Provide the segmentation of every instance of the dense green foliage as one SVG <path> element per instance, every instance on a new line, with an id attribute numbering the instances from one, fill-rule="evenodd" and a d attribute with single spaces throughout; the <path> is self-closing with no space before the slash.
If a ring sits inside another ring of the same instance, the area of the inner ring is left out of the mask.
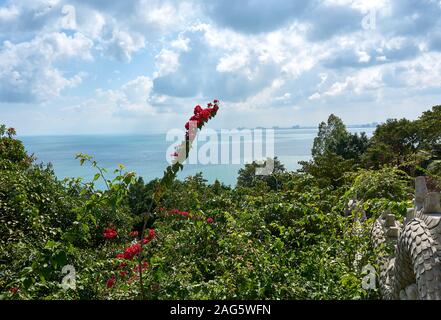
<path id="1" fill-rule="evenodd" d="M 332 114 L 327 123 L 322 123 L 312 151 L 313 158 L 297 172 L 288 172 L 278 160 L 274 158 L 274 172 L 268 176 L 255 175 L 256 163 L 246 165 L 239 173 L 237 186 L 233 189 L 218 182 L 209 185 L 200 174 L 181 180 L 171 179 L 161 194 L 158 205 L 152 205 L 158 180 L 146 183 L 121 165 L 115 170 L 116 178 L 108 181 L 105 171 L 90 156 L 78 154 L 80 164 L 89 164 L 98 170 L 93 182 L 85 183 L 80 179 L 58 180 L 50 166 L 37 165 L 26 153 L 21 142 L 14 138 L 15 130 L 0 126 L 0 294 L 3 299 L 134 299 L 142 297 L 152 299 L 372 299 L 379 298 L 377 290 L 362 289 L 363 266 L 370 264 L 375 266 L 376 254 L 371 247 L 369 234 L 372 221 L 386 208 L 401 218 L 410 204 L 412 188 L 412 176 L 423 173 L 431 176 L 436 186 L 440 173 L 441 106 L 424 113 L 417 121 L 390 120 L 378 127 L 372 138 L 349 133 L 340 119 Z M 138 260 L 116 258 L 128 247 L 135 244 L 131 231 L 141 231 L 143 218 L 147 216 L 147 227 L 155 230 Z M 346 207 L 350 199 L 359 199 L 369 219 L 361 222 Z M 76 287 L 66 288 L 62 280 L 68 274 L 61 272 L 66 265 L 74 266 L 76 275 Z M 146 270 L 140 273 L 130 271 L 142 260 L 148 263 Z M 106 190 L 97 190 L 93 183 L 99 179 L 105 179 Z M 117 230 L 117 236 L 103 236 L 107 229 Z M 142 295 L 138 275 L 142 275 L 144 292 Z"/>

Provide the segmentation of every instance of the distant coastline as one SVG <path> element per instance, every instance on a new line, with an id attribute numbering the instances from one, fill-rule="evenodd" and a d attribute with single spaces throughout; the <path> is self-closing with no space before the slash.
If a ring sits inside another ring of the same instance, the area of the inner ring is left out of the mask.
<path id="1" fill-rule="evenodd" d="M 309 129 L 307 130 L 314 129 L 318 129 L 318 126 L 306 126 L 294 125 L 290 127 L 272 126 L 274 127 L 264 127 L 260 126 L 252 128 L 250 127 L 240 127 L 236 128 L 239 130 L 248 129 L 267 129 L 282 130 L 303 129 Z M 356 124 L 348 125 L 345 127 L 350 128 L 376 128 L 376 127 L 381 124 L 377 122 L 371 122 L 373 123 L 360 124 Z"/>

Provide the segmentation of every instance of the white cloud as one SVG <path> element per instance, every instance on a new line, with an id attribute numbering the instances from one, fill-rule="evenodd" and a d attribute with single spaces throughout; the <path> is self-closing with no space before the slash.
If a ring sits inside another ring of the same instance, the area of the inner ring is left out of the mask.
<path id="1" fill-rule="evenodd" d="M 55 63 L 67 58 L 91 59 L 91 51 L 92 44 L 90 40 L 77 33 L 72 36 L 68 36 L 63 33 L 51 33 L 34 39 L 31 41 L 14 44 L 6 40 L 0 50 L 0 101 L 23 102 L 36 102 L 44 101 L 58 96 L 63 89 L 76 86 L 82 81 L 83 74 L 79 73 L 69 78 L 63 75 L 63 73 L 54 66 Z"/>
<path id="2" fill-rule="evenodd" d="M 376 90 L 380 88 L 384 85 L 382 78 L 382 72 L 381 67 L 371 67 L 373 68 L 365 69 L 361 70 L 351 76 L 346 77 L 343 81 L 339 81 L 332 84 L 326 91 L 319 95 L 314 95 L 309 98 L 314 99 L 321 97 L 335 97 L 344 94 L 354 94 L 358 95 L 368 93 L 373 90 Z"/>
<path id="3" fill-rule="evenodd" d="M 130 116 L 151 115 L 157 112 L 150 103 L 152 87 L 153 87 L 152 80 L 148 77 L 140 76 L 123 85 L 120 89 L 114 90 L 108 90 L 98 89 L 97 93 L 100 98 L 103 98 L 111 104 L 115 113 L 122 116 Z"/>
<path id="4" fill-rule="evenodd" d="M 259 117 L 270 119 L 277 107 L 292 112 L 296 110 L 307 112 L 310 105 L 330 108 L 351 103 L 355 106 L 381 100 L 397 106 L 401 99 L 399 89 L 411 105 L 412 97 L 421 94 L 440 98 L 441 75 L 440 7 L 436 1 L 424 1 L 417 5 L 413 0 L 325 0 L 296 5 L 283 0 L 225 1 L 174 0 L 92 1 L 72 0 L 12 0 L 0 6 L 0 66 L 0 102 L 45 102 L 75 93 L 77 99 L 86 101 L 89 106 L 96 100 L 103 107 L 108 105 L 112 115 L 122 117 L 141 115 L 178 116 L 178 111 L 202 100 L 221 99 L 227 106 L 245 111 L 259 109 Z M 376 30 L 362 30 L 361 21 L 369 9 L 376 9 Z M 88 84 L 77 90 L 67 90 L 83 82 Z M 98 85 L 102 87 L 95 97 L 94 91 Z M 120 71 L 116 77 L 113 72 L 116 68 Z M 82 64 L 78 60 L 95 62 Z M 108 61 L 109 56 L 117 61 Z"/>
<path id="5" fill-rule="evenodd" d="M 179 66 L 179 54 L 171 50 L 166 49 L 162 49 L 160 53 L 155 57 L 156 61 L 155 63 L 158 70 L 156 74 L 155 73 L 155 77 L 162 76 L 175 72 L 178 68 Z"/>
<path id="6" fill-rule="evenodd" d="M 249 56 L 248 52 L 244 51 L 240 52 L 236 52 L 232 54 L 229 54 L 221 58 L 217 66 L 216 65 L 216 70 L 219 72 L 233 72 L 237 71 L 241 69 L 247 65 L 249 61 Z"/>
<path id="7" fill-rule="evenodd" d="M 126 31 L 115 29 L 113 29 L 111 38 L 108 40 L 103 40 L 102 44 L 104 52 L 120 60 L 130 62 L 132 54 L 145 47 L 145 40 L 143 36 L 139 34 L 134 33 L 130 33 Z"/>

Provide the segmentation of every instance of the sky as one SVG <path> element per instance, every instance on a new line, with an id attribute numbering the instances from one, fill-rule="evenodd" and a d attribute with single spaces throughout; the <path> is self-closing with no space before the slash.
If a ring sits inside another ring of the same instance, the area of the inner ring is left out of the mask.
<path id="1" fill-rule="evenodd" d="M 80 134 L 132 134 L 164 131 L 182 127 L 196 104 L 204 105 L 215 98 L 221 100 L 221 110 L 210 125 L 214 129 L 238 127 L 316 125 L 333 113 L 339 116 L 348 124 L 382 122 L 389 118 L 415 118 L 424 111 L 441 102 L 441 0 L 325 0 L 297 1 L 275 0 L 132 0 L 120 1 L 98 0 L 0 0 L 0 122 L 16 128 L 21 135 Z"/>

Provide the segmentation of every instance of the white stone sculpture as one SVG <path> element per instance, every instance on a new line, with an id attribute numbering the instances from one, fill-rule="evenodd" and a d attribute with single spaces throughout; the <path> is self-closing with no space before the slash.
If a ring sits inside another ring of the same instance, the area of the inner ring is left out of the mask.
<path id="1" fill-rule="evenodd" d="M 378 247 L 384 244 L 392 249 L 393 253 L 388 255 L 385 251 L 378 259 L 381 268 L 380 273 L 380 290 L 384 299 L 419 300 L 441 300 L 441 216 L 440 193 L 428 191 L 424 177 L 417 177 L 416 182 L 416 190 L 414 202 L 414 208 L 408 209 L 406 218 L 402 226 L 390 212 L 385 212 L 375 221 L 372 232 L 374 246 Z"/>

